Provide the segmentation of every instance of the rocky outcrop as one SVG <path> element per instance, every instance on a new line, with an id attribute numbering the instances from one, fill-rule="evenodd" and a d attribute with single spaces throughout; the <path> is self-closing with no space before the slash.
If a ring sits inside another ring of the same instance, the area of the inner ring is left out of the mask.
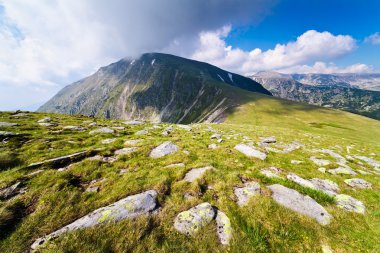
<path id="1" fill-rule="evenodd" d="M 171 142 L 169 141 L 167 141 L 158 146 L 151 151 L 150 156 L 152 158 L 160 158 L 170 154 L 172 154 L 178 151 L 179 149 L 179 147 Z"/>
<path id="2" fill-rule="evenodd" d="M 244 144 L 240 144 L 236 145 L 235 148 L 233 148 L 240 152 L 249 157 L 261 159 L 259 160 L 265 160 L 266 156 L 266 154 L 260 151 L 259 151 L 251 146 Z"/>

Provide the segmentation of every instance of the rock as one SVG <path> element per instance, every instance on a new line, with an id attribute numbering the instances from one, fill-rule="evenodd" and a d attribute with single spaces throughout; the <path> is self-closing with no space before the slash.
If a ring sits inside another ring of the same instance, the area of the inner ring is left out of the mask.
<path id="1" fill-rule="evenodd" d="M 259 137 L 259 142 L 263 144 L 264 143 L 268 144 L 275 143 L 276 143 L 276 139 L 275 136 L 272 136 L 268 137 Z"/>
<path id="2" fill-rule="evenodd" d="M 86 192 L 99 192 L 99 187 L 97 186 L 91 186 L 92 187 L 88 187 L 86 190 Z"/>
<path id="3" fill-rule="evenodd" d="M 322 167 L 318 168 L 318 172 L 319 171 L 322 173 L 326 173 L 326 168 Z"/>
<path id="4" fill-rule="evenodd" d="M 132 120 L 130 121 L 126 121 L 121 123 L 128 125 L 138 125 L 145 124 L 143 122 L 136 120 Z"/>
<path id="5" fill-rule="evenodd" d="M 327 171 L 331 174 L 337 175 L 336 174 L 356 175 L 356 172 L 355 172 L 351 169 L 347 167 L 339 167 L 335 169 L 331 169 Z"/>
<path id="6" fill-rule="evenodd" d="M 148 134 L 148 131 L 146 130 L 142 130 L 138 131 L 134 134 L 137 135 L 144 135 Z"/>
<path id="7" fill-rule="evenodd" d="M 138 139 L 134 140 L 128 140 L 124 142 L 124 145 L 128 146 L 132 145 L 136 145 L 142 142 L 144 140 L 142 139 Z"/>
<path id="8" fill-rule="evenodd" d="M 188 131 L 192 131 L 192 128 L 190 126 L 181 124 L 176 125 L 180 128 L 181 128 Z"/>
<path id="9" fill-rule="evenodd" d="M 34 176 L 39 174 L 43 172 L 45 170 L 39 170 L 32 172 L 27 175 L 28 176 Z"/>
<path id="10" fill-rule="evenodd" d="M 314 162 L 316 165 L 321 166 L 326 166 L 330 164 L 331 162 L 329 160 L 316 158 L 317 157 L 314 156 L 310 157 L 310 160 Z"/>
<path id="11" fill-rule="evenodd" d="M 235 187 L 234 189 L 234 193 L 238 200 L 237 199 L 237 203 L 239 206 L 243 206 L 247 204 L 251 197 L 255 196 L 260 194 L 260 184 L 256 182 L 246 182 L 244 185 L 244 187 Z"/>
<path id="12" fill-rule="evenodd" d="M 323 149 L 321 150 L 317 150 L 317 152 L 326 153 L 335 158 L 337 162 L 337 163 L 346 164 L 347 160 L 342 156 L 331 150 L 327 149 Z"/>
<path id="13" fill-rule="evenodd" d="M 171 164 L 164 167 L 167 168 L 172 168 L 181 167 L 185 167 L 185 164 L 183 163 L 177 163 L 175 164 Z"/>
<path id="14" fill-rule="evenodd" d="M 320 205 L 316 201 L 310 197 L 306 195 L 305 196 L 294 190 L 283 186 L 278 184 L 267 186 L 273 192 L 272 197 L 277 203 L 296 212 L 307 216 L 316 220 L 319 224 L 323 225 L 327 225 L 331 222 L 332 216 Z"/>
<path id="15" fill-rule="evenodd" d="M 344 180 L 345 183 L 350 186 L 354 188 L 372 188 L 372 184 L 363 179 L 357 178 L 351 178 L 353 179 L 348 179 Z"/>
<path id="16" fill-rule="evenodd" d="M 222 139 L 218 139 L 217 142 L 219 143 L 221 143 L 226 142 Z"/>
<path id="17" fill-rule="evenodd" d="M 93 130 L 89 132 L 90 135 L 99 134 L 107 134 L 112 133 L 112 134 L 116 131 L 112 129 L 107 127 L 102 127 L 104 128 L 98 128 L 100 129 Z"/>
<path id="18" fill-rule="evenodd" d="M 335 200 L 337 204 L 338 207 L 343 209 L 347 211 L 354 212 L 362 214 L 366 213 L 365 212 L 365 208 L 364 204 L 360 201 L 348 195 L 342 194 L 338 194 L 340 195 L 335 196 Z"/>
<path id="19" fill-rule="evenodd" d="M 50 117 L 46 117 L 37 121 L 39 123 L 47 123 L 52 121 Z"/>
<path id="20" fill-rule="evenodd" d="M 362 170 L 357 170 L 360 174 L 365 175 L 369 175 L 373 173 Z"/>
<path id="21" fill-rule="evenodd" d="M 11 127 L 19 125 L 16 123 L 3 122 L 0 122 L 0 127 Z"/>
<path id="22" fill-rule="evenodd" d="M 130 196 L 120 200 L 108 206 L 100 208 L 64 227 L 46 236 L 42 237 L 38 239 L 30 246 L 34 250 L 41 246 L 45 243 L 67 232 L 76 230 L 81 229 L 92 227 L 99 224 L 119 222 L 120 221 L 129 218 L 134 218 L 141 215 L 150 213 L 156 209 L 157 205 L 157 192 L 153 190 L 151 190 L 135 195 Z"/>
<path id="23" fill-rule="evenodd" d="M 323 253 L 334 253 L 330 246 L 325 244 L 321 246 L 322 252 Z"/>
<path id="24" fill-rule="evenodd" d="M 282 170 L 275 167 L 270 167 L 268 168 L 262 169 L 260 172 L 260 173 L 269 178 L 283 178 L 280 175 L 280 174 L 282 171 Z"/>
<path id="25" fill-rule="evenodd" d="M 115 155 L 127 155 L 137 150 L 137 148 L 133 147 L 129 148 L 125 148 L 121 149 L 115 151 Z"/>
<path id="26" fill-rule="evenodd" d="M 179 150 L 178 146 L 169 141 L 163 143 L 162 144 L 155 148 L 151 151 L 150 156 L 152 158 L 160 158 L 167 155 L 172 154 L 178 151 Z"/>
<path id="27" fill-rule="evenodd" d="M 190 235 L 194 235 L 199 232 L 199 231 L 213 220 L 215 216 L 215 212 L 213 208 L 210 204 L 206 202 L 198 205 L 186 211 L 182 212 L 178 214 L 174 221 L 174 228 L 178 231 L 183 234 Z"/>
<path id="28" fill-rule="evenodd" d="M 97 126 L 97 123 L 95 122 L 91 122 L 93 123 L 89 123 L 88 126 L 93 127 L 93 126 Z"/>
<path id="29" fill-rule="evenodd" d="M 84 131 L 85 129 L 83 127 L 79 126 L 67 126 L 63 127 L 64 130 L 79 131 Z"/>
<path id="30" fill-rule="evenodd" d="M 371 166 L 376 167 L 380 167 L 380 162 L 376 161 L 375 159 L 364 156 L 355 155 L 354 157 L 357 159 L 361 160 L 365 162 Z"/>
<path id="31" fill-rule="evenodd" d="M 27 166 L 27 168 L 31 168 L 38 167 L 45 165 L 51 165 L 57 167 L 61 166 L 73 161 L 78 160 L 85 157 L 90 152 L 86 151 L 81 151 L 83 152 L 79 152 L 72 154 L 68 155 L 50 159 L 40 162 L 33 163 Z"/>
<path id="32" fill-rule="evenodd" d="M 26 113 L 17 113 L 13 115 L 11 116 L 13 117 L 17 117 L 15 118 L 24 117 L 30 116 Z"/>
<path id="33" fill-rule="evenodd" d="M 214 149 L 218 148 L 218 145 L 216 144 L 212 144 L 208 145 L 209 150 L 210 149 Z"/>
<path id="34" fill-rule="evenodd" d="M 189 151 L 185 150 L 183 150 L 183 153 L 187 155 L 191 154 L 190 153 Z"/>
<path id="35" fill-rule="evenodd" d="M 110 144 L 116 141 L 118 139 L 112 138 L 114 139 L 105 139 L 101 141 L 101 144 Z"/>
<path id="36" fill-rule="evenodd" d="M 300 143 L 296 141 L 293 141 L 292 143 L 285 145 L 285 146 L 282 152 L 285 153 L 289 153 L 293 151 L 301 148 L 302 146 L 303 148 L 303 144 Z"/>
<path id="37" fill-rule="evenodd" d="M 128 172 L 128 170 L 126 169 L 121 169 L 119 173 L 121 175 L 122 175 Z"/>
<path id="38" fill-rule="evenodd" d="M 5 200 L 10 198 L 20 193 L 21 182 L 16 182 L 16 183 L 6 188 L 0 190 L 0 200 Z"/>
<path id="39" fill-rule="evenodd" d="M 183 180 L 192 183 L 190 182 L 194 182 L 196 179 L 201 178 L 206 171 L 214 169 L 212 166 L 207 166 L 207 167 L 192 169 L 188 172 L 186 174 Z"/>
<path id="40" fill-rule="evenodd" d="M 229 245 L 230 240 L 232 237 L 232 228 L 231 223 L 229 219 L 226 214 L 219 210 L 217 210 L 216 218 L 217 230 L 217 234 L 221 244 L 224 245 Z"/>
<path id="41" fill-rule="evenodd" d="M 330 196 L 335 196 L 339 190 L 339 189 L 338 185 L 334 182 L 330 180 L 326 179 L 325 179 L 314 178 L 310 180 L 313 185 L 319 190 L 325 193 Z"/>
<path id="42" fill-rule="evenodd" d="M 302 163 L 302 161 L 296 160 L 291 160 L 291 164 L 293 164 L 297 165 Z"/>
<path id="43" fill-rule="evenodd" d="M 221 137 L 221 135 L 216 133 L 217 134 L 214 134 L 209 138 L 214 139 L 220 139 Z"/>
<path id="44" fill-rule="evenodd" d="M 287 176 L 287 180 L 288 179 L 300 185 L 308 188 L 315 189 L 316 187 L 308 180 L 304 179 L 293 173 L 289 173 Z"/>
<path id="45" fill-rule="evenodd" d="M 12 133 L 14 132 L 0 131 L 0 137 L 8 137 L 15 136 L 18 134 Z"/>
<path id="46" fill-rule="evenodd" d="M 119 126 L 115 126 L 110 128 L 113 128 L 111 129 L 118 130 L 125 130 L 125 127 Z"/>
<path id="47" fill-rule="evenodd" d="M 237 151 L 238 151 L 244 154 L 249 157 L 252 157 L 257 158 L 261 160 L 264 160 L 266 158 L 266 154 L 257 150 L 252 147 L 245 144 L 239 144 L 234 147 Z"/>
<path id="48" fill-rule="evenodd" d="M 41 126 L 48 127 L 52 127 L 57 125 L 53 123 L 52 123 L 37 123 Z"/>

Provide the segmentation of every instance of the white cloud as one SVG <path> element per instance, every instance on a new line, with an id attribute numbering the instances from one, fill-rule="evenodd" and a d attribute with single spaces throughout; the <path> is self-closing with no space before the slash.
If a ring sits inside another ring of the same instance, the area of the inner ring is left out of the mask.
<path id="1" fill-rule="evenodd" d="M 328 63 L 317 61 L 319 62 L 315 62 L 313 66 L 305 65 L 298 65 L 278 70 L 279 72 L 284 73 L 301 73 L 299 74 L 306 73 L 321 73 L 325 74 L 348 73 L 372 73 L 373 69 L 365 64 L 363 64 L 359 63 L 344 67 L 339 67 L 337 66 L 333 63 Z"/>
<path id="2" fill-rule="evenodd" d="M 380 33 L 378 32 L 377 32 L 373 34 L 366 38 L 365 37 L 365 42 L 370 43 L 374 45 L 380 45 Z"/>
<path id="3" fill-rule="evenodd" d="M 202 61 L 206 61 L 226 69 L 247 75 L 258 71 L 269 70 L 285 71 L 288 72 L 295 71 L 327 73 L 340 72 L 369 72 L 370 68 L 363 64 L 357 64 L 344 68 L 340 68 L 332 64 L 327 64 L 320 61 L 332 60 L 348 54 L 354 51 L 357 47 L 355 39 L 348 35 L 334 35 L 328 32 L 320 32 L 313 30 L 306 31 L 294 41 L 284 44 L 278 44 L 272 49 L 264 51 L 258 48 L 248 51 L 244 51 L 238 48 L 233 48 L 225 43 L 225 39 L 231 29 L 231 26 L 226 26 L 221 29 L 211 32 L 204 32 L 199 35 L 199 44 L 196 50 L 190 57 Z M 303 65 L 311 62 L 316 62 L 313 66 Z"/>

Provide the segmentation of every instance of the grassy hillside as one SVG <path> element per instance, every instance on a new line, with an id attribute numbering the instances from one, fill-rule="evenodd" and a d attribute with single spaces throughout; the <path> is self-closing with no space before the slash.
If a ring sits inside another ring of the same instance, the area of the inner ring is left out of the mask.
<path id="1" fill-rule="evenodd" d="M 67 233 L 49 242 L 37 251 L 44 252 L 322 252 L 322 245 L 329 245 L 334 252 L 376 252 L 380 250 L 378 239 L 380 235 L 380 172 L 370 165 L 353 157 L 358 154 L 380 161 L 380 122 L 348 113 L 288 102 L 263 95 L 252 94 L 243 91 L 235 96 L 243 97 L 242 105 L 232 111 L 224 124 L 191 124 L 191 131 L 178 125 L 171 125 L 174 129 L 167 135 L 162 134 L 169 124 L 156 124 L 126 125 L 117 120 L 53 114 L 31 113 L 18 117 L 6 112 L 0 113 L 0 122 L 17 122 L 17 126 L 0 127 L 0 130 L 19 134 L 12 137 L 0 137 L 0 190 L 20 181 L 26 192 L 0 202 L 0 252 L 25 252 L 36 239 L 52 232 L 97 209 L 130 195 L 153 189 L 157 191 L 160 208 L 155 214 L 122 221 L 118 223 L 107 223 L 90 228 Z M 232 228 L 232 237 L 229 247 L 219 244 L 214 221 L 207 225 L 194 236 L 188 237 L 176 231 L 173 226 L 174 220 L 179 213 L 204 202 L 208 202 L 228 215 Z M 282 169 L 285 173 L 292 172 L 306 179 L 316 178 L 329 179 L 338 184 L 340 192 L 351 196 L 363 202 L 366 208 L 364 215 L 346 211 L 337 206 L 333 198 L 319 191 L 310 189 L 286 179 L 268 178 L 261 174 L 260 170 L 271 166 Z M 312 219 L 281 206 L 272 199 L 270 190 L 265 187 L 275 183 L 282 184 L 314 199 L 334 217 L 330 225 L 322 226 Z M 331 164 L 325 166 L 327 170 L 338 167 L 336 159 L 315 149 L 329 149 L 347 158 L 347 165 L 357 172 L 357 176 L 322 173 L 309 158 L 313 156 L 329 160 Z M 244 181 L 260 182 L 262 194 L 252 197 L 247 206 L 238 207 L 233 187 L 243 186 Z M 58 166 L 49 165 L 27 168 L 29 164 L 81 151 L 88 151 L 68 168 L 60 171 Z M 274 153 L 256 144 L 261 136 L 276 136 L 277 142 L 269 146 L 277 150 L 294 141 L 302 143 L 303 147 L 288 153 Z M 179 152 L 155 159 L 149 157 L 150 151 L 165 141 L 171 141 L 179 147 Z M 264 161 L 246 156 L 234 149 L 235 144 L 247 143 L 268 154 Z M 193 183 L 184 182 L 183 178 L 190 169 L 206 166 L 215 167 Z M 361 178 L 372 184 L 372 189 L 354 189 L 343 181 L 353 177 Z M 127 155 L 115 156 L 116 150 L 126 147 L 125 140 L 143 140 L 132 146 L 138 149 Z M 119 127 L 112 133 L 89 135 L 90 130 L 106 127 Z M 95 155 L 118 158 L 113 163 L 88 159 Z M 45 117 L 50 117 L 55 126 L 43 126 L 36 122 Z M 220 143 L 210 137 L 218 132 L 224 141 Z M 67 129 L 66 126 L 83 126 L 83 131 Z M 111 144 L 101 144 L 104 139 L 116 139 Z M 99 187 L 98 192 L 87 192 L 88 187 Z M 165 167 L 182 162 L 184 167 Z M 215 149 L 207 148 L 212 143 L 219 146 Z M 294 164 L 293 160 L 299 160 L 301 164 Z M 360 170 L 372 174 L 359 174 Z M 145 129 L 140 136 L 135 133 Z"/>

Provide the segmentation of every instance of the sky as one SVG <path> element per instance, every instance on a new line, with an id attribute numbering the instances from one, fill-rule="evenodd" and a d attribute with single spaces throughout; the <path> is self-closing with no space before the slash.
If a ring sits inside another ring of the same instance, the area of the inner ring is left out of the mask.
<path id="1" fill-rule="evenodd" d="M 184 0 L 37 0 L 0 0 L 0 110 L 36 109 L 65 86 L 91 74 L 101 67 L 125 57 L 137 57 L 144 52 L 164 52 L 211 63 L 226 70 L 244 75 L 249 75 L 261 71 L 276 71 L 284 73 L 373 73 L 380 72 L 380 1 L 376 0 Z"/>

